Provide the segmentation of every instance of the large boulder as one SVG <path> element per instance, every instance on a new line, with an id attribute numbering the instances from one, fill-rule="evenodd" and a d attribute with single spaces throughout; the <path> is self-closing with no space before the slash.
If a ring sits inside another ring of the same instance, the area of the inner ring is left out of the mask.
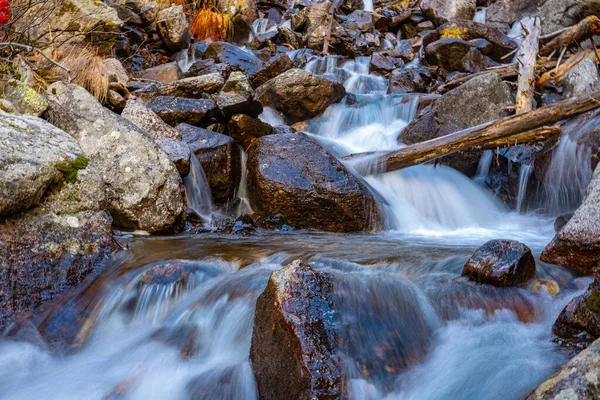
<path id="1" fill-rule="evenodd" d="M 552 329 L 553 333 L 559 340 L 564 345 L 582 348 L 585 347 L 595 340 L 600 338 L 600 276 L 597 275 L 594 281 L 583 294 L 572 299 L 563 310 L 555 322 Z"/>
<path id="2" fill-rule="evenodd" d="M 134 100 L 129 100 L 122 112 L 121 116 L 129 120 L 149 135 L 156 144 L 168 155 L 170 160 L 174 163 L 182 176 L 186 176 L 190 170 L 190 150 L 187 144 L 181 142 L 181 136 L 177 130 L 164 122 L 159 116 L 143 104 Z"/>
<path id="3" fill-rule="evenodd" d="M 269 80 L 294 67 L 293 64 L 289 56 L 285 53 L 276 55 L 271 58 L 258 70 L 248 77 L 253 88 L 257 88 Z"/>
<path id="4" fill-rule="evenodd" d="M 207 177 L 214 201 L 218 203 L 223 203 L 233 198 L 240 181 L 241 175 L 240 152 L 239 148 L 231 137 L 212 131 L 196 127 L 185 123 L 180 123 L 176 128 L 182 136 L 184 142 L 188 144 L 193 154 L 199 161 Z"/>
<path id="5" fill-rule="evenodd" d="M 87 211 L 71 212 L 62 214 L 45 213 L 39 216 L 33 213 L 9 218 L 0 224 L 0 332 L 10 323 L 18 313 L 35 310 L 58 295 L 81 282 L 92 272 L 99 269 L 107 262 L 114 245 L 111 233 L 111 219 L 105 211 Z"/>
<path id="6" fill-rule="evenodd" d="M 480 72 L 492 65 L 491 60 L 482 54 L 474 44 L 459 38 L 443 38 L 428 45 L 425 50 L 425 58 L 429 64 L 438 66 L 448 72 L 453 72 L 457 71 L 462 72 L 473 73 Z"/>
<path id="7" fill-rule="evenodd" d="M 576 97 L 586 93 L 591 93 L 597 91 L 600 87 L 600 75 L 597 69 L 595 58 L 591 58 L 587 57 L 576 65 L 567 75 L 563 82 L 563 92 L 565 97 Z"/>
<path id="8" fill-rule="evenodd" d="M 188 21 L 183 9 L 183 6 L 179 5 L 180 6 L 173 6 L 159 11 L 156 23 L 157 29 L 167 48 L 173 51 L 181 50 L 185 49 L 189 46 L 191 38 Z"/>
<path id="9" fill-rule="evenodd" d="M 263 105 L 271 107 L 283 113 L 289 123 L 293 123 L 312 118 L 321 114 L 328 106 L 341 100 L 345 95 L 345 90 L 343 85 L 337 82 L 329 80 L 300 69 L 291 69 L 261 85 L 255 92 Z"/>
<path id="10" fill-rule="evenodd" d="M 449 21 L 458 20 L 472 20 L 477 6 L 477 0 L 421 0 L 420 5 L 421 9 L 428 19 L 438 26 Z"/>
<path id="11" fill-rule="evenodd" d="M 73 180 L 76 176 L 77 170 L 87 167 L 87 161 L 77 141 L 67 133 L 60 129 L 39 118 L 25 115 L 13 115 L 0 111 L 0 179 L 0 217 L 5 217 L 38 204 L 50 185 L 66 180 Z"/>
<path id="12" fill-rule="evenodd" d="M 164 152 L 157 148 L 146 133 L 126 119 L 106 109 L 84 89 L 76 85 L 57 82 L 49 88 L 49 97 L 51 117 L 55 124 L 71 134 L 79 143 L 84 153 L 99 171 L 108 189 L 108 207 L 116 225 L 128 229 L 136 229 L 155 232 L 177 229 L 182 221 L 185 209 L 182 182 L 175 166 Z"/>
<path id="13" fill-rule="evenodd" d="M 254 93 L 246 75 L 238 71 L 233 71 L 230 75 L 215 100 L 216 103 L 222 115 L 227 119 L 235 114 L 246 114 L 253 117 L 257 117 L 263 110 L 261 103 L 254 99 Z"/>
<path id="14" fill-rule="evenodd" d="M 241 143 L 244 149 L 248 148 L 257 138 L 268 135 L 273 133 L 273 129 L 272 126 L 256 118 L 251 117 L 245 114 L 238 114 L 232 116 L 228 124 L 228 135 Z"/>
<path id="15" fill-rule="evenodd" d="M 507 84 L 494 72 L 489 72 L 473 78 L 462 85 L 448 92 L 430 106 L 424 109 L 406 128 L 399 137 L 400 142 L 409 145 L 442 136 L 500 118 L 508 115 L 508 110 L 513 104 L 512 94 Z M 470 152 L 462 152 L 442 158 L 442 163 L 453 167 L 470 176 L 475 173 L 480 156 L 480 152 L 472 151 Z"/>
<path id="16" fill-rule="evenodd" d="M 295 261 L 286 267 L 271 274 L 267 287 L 257 300 L 250 355 L 257 384 L 259 399 L 343 399 L 342 386 L 343 380 L 341 362 L 336 355 L 336 341 L 334 335 L 333 306 L 331 296 L 331 284 L 325 274 L 315 270 L 309 265 L 301 261 Z"/>
<path id="17" fill-rule="evenodd" d="M 40 94 L 23 82 L 12 79 L 7 82 L 4 86 L 4 98 L 12 103 L 18 113 L 40 116 L 48 109 L 48 103 L 45 97 Z"/>
<path id="18" fill-rule="evenodd" d="M 597 166 L 592 179 L 586 191 L 583 202 L 566 225 L 561 229 L 543 251 L 539 259 L 543 261 L 575 269 L 588 274 L 597 270 L 600 264 L 600 166 Z"/>
<path id="19" fill-rule="evenodd" d="M 380 227 L 381 217 L 377 204 L 365 184 L 346 169 L 343 165 L 316 142 L 304 134 L 286 133 L 261 137 L 252 144 L 248 150 L 249 187 L 251 200 L 254 207 L 270 215 L 283 214 L 290 225 L 296 227 L 338 232 L 359 231 L 370 231 Z"/>
<path id="20" fill-rule="evenodd" d="M 573 358 L 551 377 L 540 385 L 537 389 L 526 398 L 526 400 L 565 400 L 569 399 L 578 400 L 592 400 L 600 398 L 600 387 L 598 384 L 600 377 L 600 340 L 596 340 L 593 344 Z"/>
<path id="21" fill-rule="evenodd" d="M 14 20 L 12 28 L 26 38 L 35 38 L 35 45 L 44 48 L 59 44 L 92 42 L 95 47 L 108 54 L 113 46 L 124 24 L 119 18 L 117 11 L 100 1 L 88 0 L 54 0 L 32 3 L 20 0 L 10 4 L 12 8 L 22 7 L 23 14 Z"/>
<path id="22" fill-rule="evenodd" d="M 148 103 L 151 110 L 162 118 L 167 123 L 172 126 L 176 125 L 183 122 L 195 125 L 209 125 L 217 110 L 215 102 L 208 99 L 194 99 L 169 96 L 158 96 Z"/>
<path id="23" fill-rule="evenodd" d="M 491 240 L 478 249 L 465 264 L 461 275 L 465 276 L 474 281 L 489 284 L 500 287 L 522 286 L 535 276 L 535 260 L 529 248 L 525 245 L 516 241 L 510 240 Z"/>

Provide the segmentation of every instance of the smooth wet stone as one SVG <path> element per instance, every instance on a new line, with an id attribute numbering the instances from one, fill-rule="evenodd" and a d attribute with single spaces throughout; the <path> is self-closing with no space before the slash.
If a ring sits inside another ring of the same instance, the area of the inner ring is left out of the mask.
<path id="1" fill-rule="evenodd" d="M 70 133 L 79 143 L 90 163 L 96 167 L 107 185 L 108 207 L 116 226 L 128 229 L 156 232 L 178 230 L 184 219 L 185 209 L 181 178 L 175 166 L 164 152 L 157 147 L 146 133 L 126 119 L 106 109 L 84 89 L 76 85 L 57 82 L 48 88 L 51 115 L 55 124 Z"/>
<path id="2" fill-rule="evenodd" d="M 293 123 L 312 118 L 321 114 L 328 106 L 341 100 L 345 94 L 344 86 L 340 83 L 329 80 L 300 69 L 291 69 L 265 83 L 256 89 L 256 94 L 263 105 L 274 108 L 284 114 L 289 123 Z"/>
<path id="3" fill-rule="evenodd" d="M 596 276 L 594 280 L 583 294 L 572 299 L 563 310 L 555 322 L 552 329 L 553 333 L 561 344 L 567 346 L 581 349 L 586 347 L 595 340 L 600 338 L 600 276 Z"/>
<path id="4" fill-rule="evenodd" d="M 540 260 L 574 269 L 589 274 L 597 271 L 600 265 L 600 166 L 597 166 L 592 179 L 586 190 L 583 202 L 567 223 L 556 235 L 543 251 Z"/>
<path id="5" fill-rule="evenodd" d="M 490 284 L 496 286 L 503 287 L 520 286 L 525 284 L 535 276 L 535 260 L 529 248 L 523 244 L 512 240 L 492 240 L 480 247 L 466 263 L 461 274 L 476 282 Z"/>
<path id="6" fill-rule="evenodd" d="M 262 104 L 254 99 L 254 92 L 245 74 L 234 70 L 229 76 L 225 84 L 215 99 L 217 106 L 226 120 L 234 114 L 246 114 L 252 117 L 258 117 L 263 109 Z"/>
<path id="7" fill-rule="evenodd" d="M 268 124 L 256 118 L 251 117 L 245 114 L 232 115 L 227 127 L 227 134 L 241 143 L 244 149 L 248 148 L 256 139 L 273 133 L 273 128 Z"/>
<path id="8" fill-rule="evenodd" d="M 206 49 L 202 57 L 205 59 L 209 58 L 213 59 L 218 63 L 225 63 L 230 65 L 233 70 L 245 72 L 246 74 L 251 75 L 258 71 L 262 67 L 263 63 L 257 57 L 250 53 L 244 51 L 232 44 L 224 42 L 212 42 Z"/>
<path id="9" fill-rule="evenodd" d="M 155 98 L 148 104 L 151 110 L 162 118 L 169 125 L 174 126 L 180 123 L 187 123 L 195 125 L 208 125 L 211 121 L 217 110 L 216 104 L 212 100 L 206 99 L 194 99 L 169 96 L 160 96 Z"/>
<path id="10" fill-rule="evenodd" d="M 572 359 L 550 378 L 544 382 L 532 393 L 525 400 L 594 400 L 600 398 L 600 385 L 598 384 L 600 380 L 600 340 L 596 340 L 593 344 Z"/>
<path id="11" fill-rule="evenodd" d="M 233 138 L 210 130 L 199 128 L 185 123 L 181 123 L 176 128 L 182 136 L 184 142 L 188 144 L 193 154 L 199 161 L 207 177 L 214 201 L 218 203 L 225 202 L 233 197 L 239 184 L 241 174 L 240 151 Z"/>
<path id="12" fill-rule="evenodd" d="M 257 301 L 250 356 L 257 384 L 259 399 L 342 399 L 342 370 L 340 362 L 335 353 L 336 349 L 333 320 L 334 316 L 331 294 L 331 284 L 326 275 L 313 269 L 310 265 L 298 260 L 280 270 L 272 273 L 266 288 Z"/>
<path id="13" fill-rule="evenodd" d="M 265 136 L 258 139 L 248 148 L 248 177 L 250 197 L 253 207 L 260 211 L 269 215 L 283 214 L 290 225 L 295 227 L 337 232 L 361 231 L 371 231 L 380 228 L 381 216 L 378 207 L 372 195 L 364 184 L 315 141 L 304 134 L 285 133 Z"/>
<path id="14" fill-rule="evenodd" d="M 0 217 L 4 217 L 38 204 L 50 186 L 68 180 L 76 179 L 78 170 L 87 167 L 87 161 L 80 146 L 74 138 L 66 132 L 37 117 L 25 115 L 14 115 L 0 111 Z"/>
<path id="15" fill-rule="evenodd" d="M 261 68 L 248 77 L 253 88 L 257 88 L 269 80 L 293 68 L 293 64 L 288 55 L 286 54 L 278 54 L 269 59 Z"/>

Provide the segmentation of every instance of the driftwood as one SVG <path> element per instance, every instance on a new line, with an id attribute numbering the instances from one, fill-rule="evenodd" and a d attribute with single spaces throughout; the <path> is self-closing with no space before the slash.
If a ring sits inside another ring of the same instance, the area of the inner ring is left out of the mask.
<path id="1" fill-rule="evenodd" d="M 519 114 L 533 110 L 533 103 L 535 80 L 535 70 L 537 57 L 539 49 L 539 38 L 541 30 L 540 17 L 530 17 L 525 19 L 522 23 L 523 30 L 525 34 L 520 47 L 518 58 L 518 82 L 516 98 L 515 113 Z"/>
<path id="2" fill-rule="evenodd" d="M 335 0 L 330 7 L 329 12 L 329 16 L 327 29 L 323 44 L 322 55 L 327 55 L 329 52 L 329 47 L 333 25 L 335 17 L 335 13 L 337 9 L 341 4 L 341 0 Z"/>
<path id="3" fill-rule="evenodd" d="M 556 68 L 553 68 L 543 73 L 537 81 L 536 86 L 537 90 L 542 90 L 551 87 L 555 88 L 560 86 L 569 73 L 582 61 L 587 58 L 596 57 L 594 50 L 590 49 L 584 50 L 574 54 L 565 62 L 561 64 Z"/>
<path id="4" fill-rule="evenodd" d="M 520 143 L 522 139 L 530 136 L 532 130 L 547 125 L 555 123 L 567 117 L 585 112 L 600 107 L 600 91 L 566 100 L 522 114 L 507 117 L 426 141 L 405 147 L 391 152 L 366 155 L 362 153 L 344 157 L 344 161 L 358 161 L 352 165 L 361 173 L 385 172 L 397 170 L 427 162 L 462 150 L 477 148 L 483 148 L 488 145 L 495 147 L 500 143 Z M 546 134 L 558 133 L 558 131 L 549 129 Z"/>
<path id="5" fill-rule="evenodd" d="M 600 34 L 600 18 L 592 15 L 584 19 L 569 29 L 553 39 L 540 49 L 540 54 L 546 56 L 563 48 L 567 48 L 573 45 L 581 42 L 592 37 L 592 36 Z"/>

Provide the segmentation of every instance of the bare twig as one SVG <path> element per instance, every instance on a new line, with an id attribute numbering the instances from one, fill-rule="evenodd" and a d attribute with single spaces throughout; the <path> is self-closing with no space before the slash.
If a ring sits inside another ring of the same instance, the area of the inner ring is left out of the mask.
<path id="1" fill-rule="evenodd" d="M 17 47 L 22 48 L 29 52 L 39 53 L 41 55 L 45 58 L 50 62 L 60 68 L 66 71 L 67 75 L 67 80 L 70 84 L 71 78 L 71 70 L 65 66 L 57 62 L 50 57 L 40 49 L 35 47 L 13 42 L 0 42 L 0 46 L 13 47 Z"/>

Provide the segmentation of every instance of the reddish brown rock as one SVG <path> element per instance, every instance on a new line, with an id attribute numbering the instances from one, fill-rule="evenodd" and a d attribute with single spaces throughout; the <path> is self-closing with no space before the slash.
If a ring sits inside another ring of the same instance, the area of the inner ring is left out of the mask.
<path id="1" fill-rule="evenodd" d="M 333 329 L 333 306 L 330 296 L 331 284 L 325 275 L 301 261 L 295 261 L 283 269 L 272 273 L 265 290 L 259 297 L 257 302 L 250 355 L 257 383 L 259 398 L 267 400 L 276 399 L 342 399 L 342 383 L 343 379 L 339 360 L 335 354 L 335 343 Z"/>

